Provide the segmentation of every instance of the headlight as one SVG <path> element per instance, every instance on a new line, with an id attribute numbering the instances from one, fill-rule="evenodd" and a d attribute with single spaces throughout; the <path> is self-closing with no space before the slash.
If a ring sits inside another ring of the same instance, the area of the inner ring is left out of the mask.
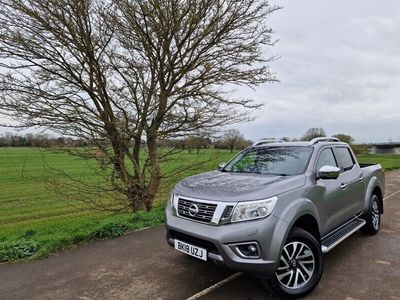
<path id="1" fill-rule="evenodd" d="M 170 208 L 172 212 L 173 215 L 176 215 L 176 209 L 174 205 L 175 200 L 176 196 L 174 193 L 171 193 L 169 201 Z"/>
<path id="2" fill-rule="evenodd" d="M 275 196 L 264 200 L 260 200 L 243 202 L 239 202 L 236 206 L 232 215 L 231 222 L 237 222 L 258 219 L 263 218 L 269 216 L 272 212 L 279 198 Z"/>

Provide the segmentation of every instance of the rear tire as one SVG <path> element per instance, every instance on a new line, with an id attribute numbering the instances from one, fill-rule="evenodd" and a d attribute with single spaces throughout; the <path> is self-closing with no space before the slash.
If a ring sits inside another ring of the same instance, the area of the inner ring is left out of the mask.
<path id="1" fill-rule="evenodd" d="M 263 281 L 263 284 L 267 284 L 275 294 L 282 297 L 289 298 L 297 298 L 302 297 L 308 294 L 316 287 L 320 280 L 323 272 L 323 258 L 320 244 L 312 234 L 298 227 L 294 227 L 289 234 L 284 246 L 281 256 L 278 268 L 271 278 Z"/>
<path id="2" fill-rule="evenodd" d="M 366 225 L 361 228 L 364 233 L 368 235 L 374 235 L 378 232 L 380 228 L 381 214 L 381 204 L 380 200 L 376 194 L 373 194 L 371 198 L 369 207 L 367 211 L 362 218 L 366 221 Z"/>

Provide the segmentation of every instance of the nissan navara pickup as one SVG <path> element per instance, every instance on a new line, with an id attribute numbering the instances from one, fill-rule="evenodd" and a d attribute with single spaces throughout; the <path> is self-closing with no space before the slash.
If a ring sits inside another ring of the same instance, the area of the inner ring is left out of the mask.
<path id="1" fill-rule="evenodd" d="M 284 297 L 301 297 L 311 292 L 319 282 L 323 271 L 323 254 L 328 252 L 359 229 L 371 236 L 378 232 L 383 211 L 384 183 L 384 173 L 380 165 L 359 164 L 350 146 L 334 138 L 317 138 L 307 142 L 273 142 L 262 140 L 243 150 L 226 164 L 221 164 L 217 171 L 213 171 L 189 177 L 177 183 L 166 208 L 166 235 L 168 243 L 177 250 L 205 261 L 212 261 L 232 269 L 252 274 L 258 277 L 276 293 Z"/>

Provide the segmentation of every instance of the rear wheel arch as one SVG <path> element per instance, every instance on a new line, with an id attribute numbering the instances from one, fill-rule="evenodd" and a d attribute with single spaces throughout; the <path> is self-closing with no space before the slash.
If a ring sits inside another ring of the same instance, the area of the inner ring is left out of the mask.
<path id="1" fill-rule="evenodd" d="M 369 235 L 374 235 L 378 233 L 380 227 L 381 219 L 380 214 L 381 216 L 381 205 L 382 201 L 377 193 L 372 193 L 370 202 L 368 210 L 363 214 L 362 218 L 365 220 L 366 224 L 361 228 L 363 232 Z"/>
<path id="2" fill-rule="evenodd" d="M 372 195 L 376 195 L 378 198 L 380 203 L 379 208 L 381 214 L 383 214 L 383 196 L 381 188 L 378 186 L 377 186 L 373 189 L 372 194 Z"/>
<path id="3" fill-rule="evenodd" d="M 378 178 L 374 176 L 370 180 L 366 189 L 364 211 L 367 211 L 369 208 L 371 198 L 375 193 L 379 199 L 380 209 L 380 213 L 383 214 L 383 191 L 381 183 L 378 179 Z"/>

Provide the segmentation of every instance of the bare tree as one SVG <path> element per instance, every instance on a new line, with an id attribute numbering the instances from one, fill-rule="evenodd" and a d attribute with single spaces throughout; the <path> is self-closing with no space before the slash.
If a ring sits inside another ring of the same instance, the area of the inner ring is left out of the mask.
<path id="1" fill-rule="evenodd" d="M 238 129 L 230 129 L 226 131 L 222 138 L 226 146 L 231 152 L 232 153 L 234 149 L 236 149 L 240 144 L 242 145 L 246 142 L 243 136 Z"/>
<path id="2" fill-rule="evenodd" d="M 234 98 L 229 88 L 237 84 L 252 87 L 262 83 L 276 80 L 266 64 L 274 58 L 264 56 L 265 46 L 273 46 L 272 31 L 266 24 L 267 16 L 279 8 L 261 0 L 109 0 L 0 0 L 0 66 L 3 71 L 0 78 L 0 109 L 3 114 L 19 122 L 20 127 L 41 127 L 62 135 L 86 140 L 97 149 L 70 150 L 76 155 L 97 161 L 107 177 L 99 187 L 88 187 L 85 181 L 79 187 L 100 195 L 105 192 L 115 193 L 126 199 L 126 207 L 133 211 L 150 209 L 163 176 L 159 163 L 170 153 L 160 150 L 158 141 L 167 138 L 183 137 L 195 132 L 204 132 L 227 125 L 247 120 L 250 113 L 261 105 L 249 99 Z M 77 181 L 70 186 L 78 188 Z M 144 141 L 145 151 L 140 148 Z"/>
<path id="3" fill-rule="evenodd" d="M 325 137 L 326 135 L 325 130 L 322 128 L 311 128 L 306 131 L 306 133 L 302 136 L 301 140 L 305 141 L 309 141 L 313 139 L 314 138 L 321 137 Z"/>
<path id="4" fill-rule="evenodd" d="M 185 142 L 186 147 L 189 152 L 190 153 L 192 149 L 196 149 L 197 153 L 198 154 L 199 154 L 201 149 L 204 149 L 208 147 L 210 143 L 210 139 L 203 136 L 193 135 L 195 136 L 191 136 L 186 139 Z"/>
<path id="5" fill-rule="evenodd" d="M 333 135 L 333 137 L 338 138 L 340 141 L 350 144 L 354 143 L 354 140 L 352 136 L 346 134 L 342 134 L 338 133 L 340 134 Z"/>

